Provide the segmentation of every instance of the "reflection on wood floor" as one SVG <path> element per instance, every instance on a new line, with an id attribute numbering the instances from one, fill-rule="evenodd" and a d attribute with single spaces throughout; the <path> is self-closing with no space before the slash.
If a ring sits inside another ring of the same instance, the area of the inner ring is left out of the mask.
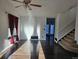
<path id="1" fill-rule="evenodd" d="M 8 59 L 45 59 L 44 55 L 41 45 L 42 44 L 38 41 L 26 41 L 21 47 L 10 56 L 9 57 Z"/>
<path id="2" fill-rule="evenodd" d="M 0 59 L 70 59 L 74 58 L 78 59 L 78 54 L 77 54 L 67 51 L 60 46 L 59 44 L 55 43 L 52 44 L 54 45 L 50 45 L 50 44 L 47 40 L 47 42 L 44 40 L 39 40 L 41 41 L 37 40 L 32 40 L 28 41 L 20 40 L 19 42 L 14 44 L 8 51 L 8 52 L 5 53 Z"/>

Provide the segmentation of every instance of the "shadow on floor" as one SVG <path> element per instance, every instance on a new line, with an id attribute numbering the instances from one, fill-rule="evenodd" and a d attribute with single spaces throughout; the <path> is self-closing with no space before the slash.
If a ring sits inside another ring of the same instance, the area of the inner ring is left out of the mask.
<path id="1" fill-rule="evenodd" d="M 32 46 L 33 50 L 31 52 L 31 59 L 38 59 L 39 53 L 37 46 L 38 48 L 38 42 L 40 41 L 36 40 L 31 40 L 31 43 L 33 47 Z"/>
<path id="2" fill-rule="evenodd" d="M 41 41 L 37 40 L 31 40 L 32 47 L 31 45 L 32 49 L 33 48 L 31 52 L 31 59 L 40 59 L 38 58 L 39 56 L 39 49 L 38 51 L 39 47 L 38 49 L 39 45 L 38 47 L 39 43 L 40 42 L 42 46 L 42 47 L 45 57 L 45 59 L 78 59 L 77 56 L 78 58 L 78 54 L 77 54 L 67 51 L 64 49 L 59 45 L 55 43 L 54 44 L 53 46 L 49 46 L 51 45 L 44 40 L 39 40 Z M 7 53 L 3 55 L 1 59 L 8 59 L 9 56 L 13 54 L 16 50 L 22 46 L 26 41 L 19 41 L 18 43 L 14 44 L 11 48 Z"/>
<path id="3" fill-rule="evenodd" d="M 46 59 L 78 59 L 78 54 L 70 52 L 64 49 L 59 45 L 56 43 L 53 44 L 55 45 L 51 47 L 49 43 L 48 43 L 44 40 L 42 40 L 40 41 L 44 52 L 45 58 Z"/>

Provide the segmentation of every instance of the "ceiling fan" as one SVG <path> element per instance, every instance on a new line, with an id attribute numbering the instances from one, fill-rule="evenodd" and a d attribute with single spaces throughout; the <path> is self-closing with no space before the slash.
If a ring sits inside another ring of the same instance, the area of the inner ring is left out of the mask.
<path id="1" fill-rule="evenodd" d="M 25 6 L 25 7 L 30 9 L 28 10 L 32 10 L 33 9 L 29 6 L 41 7 L 43 6 L 36 4 L 31 4 L 31 1 L 33 0 L 24 0 L 23 2 L 21 1 L 15 0 L 11 0 L 13 1 L 21 3 L 23 3 L 23 5 L 16 6 L 15 8 L 17 8 L 21 6 Z"/>

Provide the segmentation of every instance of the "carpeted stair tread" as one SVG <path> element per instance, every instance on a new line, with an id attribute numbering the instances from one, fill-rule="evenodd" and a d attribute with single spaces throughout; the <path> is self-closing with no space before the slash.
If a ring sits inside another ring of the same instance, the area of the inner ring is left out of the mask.
<path id="1" fill-rule="evenodd" d="M 74 36 L 66 35 L 66 37 L 68 37 L 72 39 L 74 39 Z"/>
<path id="2" fill-rule="evenodd" d="M 74 43 L 75 42 L 74 39 L 68 37 L 64 37 L 64 40 L 68 41 L 66 42 Z"/>
<path id="3" fill-rule="evenodd" d="M 75 34 L 71 32 L 71 33 L 68 34 L 74 36 L 74 35 Z"/>
<path id="4" fill-rule="evenodd" d="M 69 51 L 77 53 L 78 52 L 78 48 L 75 47 L 70 44 L 63 39 L 61 39 L 63 40 L 58 43 L 65 49 Z"/>
<path id="5" fill-rule="evenodd" d="M 74 39 L 75 35 L 75 30 L 73 30 L 70 32 L 61 39 L 61 41 L 59 41 L 59 44 L 65 49 L 72 52 L 78 53 L 78 44 L 77 46 L 75 39 L 74 41 L 75 37 Z"/>
<path id="6" fill-rule="evenodd" d="M 74 43 L 70 43 L 63 39 L 62 39 L 61 43 L 62 41 L 63 44 L 68 46 L 69 47 L 74 47 L 76 45 Z"/>

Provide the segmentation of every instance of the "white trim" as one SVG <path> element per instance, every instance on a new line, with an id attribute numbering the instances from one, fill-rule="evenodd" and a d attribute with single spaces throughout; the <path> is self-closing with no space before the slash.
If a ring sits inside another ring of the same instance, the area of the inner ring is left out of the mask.
<path id="1" fill-rule="evenodd" d="M 10 47 L 14 45 L 12 44 L 10 45 L 1 51 L 0 54 L 3 53 L 1 54 L 6 53 L 6 50 L 10 48 Z"/>
<path id="2" fill-rule="evenodd" d="M 58 34 L 57 41 L 57 42 L 66 35 L 75 28 L 75 21 L 72 21 L 71 23 L 66 26 L 63 30 L 59 31 L 60 32 L 56 34 Z"/>

